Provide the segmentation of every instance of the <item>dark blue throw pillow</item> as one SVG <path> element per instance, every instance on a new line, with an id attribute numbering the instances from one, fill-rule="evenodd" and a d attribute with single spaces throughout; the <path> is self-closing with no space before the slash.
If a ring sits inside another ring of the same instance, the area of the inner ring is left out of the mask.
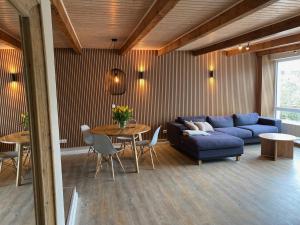
<path id="1" fill-rule="evenodd" d="M 249 125 L 253 125 L 257 124 L 257 123 L 259 119 L 259 117 L 258 113 L 251 113 L 247 114 L 235 114 L 233 115 L 235 126 L 242 126 Z"/>
<path id="2" fill-rule="evenodd" d="M 206 116 L 180 116 L 174 121 L 182 124 L 184 124 L 184 121 L 201 122 L 205 122 L 206 120 Z"/>
<path id="3" fill-rule="evenodd" d="M 208 122 L 215 128 L 220 128 L 233 127 L 234 125 L 232 116 L 208 116 Z"/>

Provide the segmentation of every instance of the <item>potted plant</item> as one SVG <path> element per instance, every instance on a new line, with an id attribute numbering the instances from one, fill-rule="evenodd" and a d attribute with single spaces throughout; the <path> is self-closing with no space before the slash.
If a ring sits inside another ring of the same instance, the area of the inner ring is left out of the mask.
<path id="1" fill-rule="evenodd" d="M 21 115 L 21 125 L 23 126 L 23 130 L 26 131 L 29 129 L 29 121 L 30 123 L 29 118 L 29 116 L 27 112 L 23 113 Z"/>
<path id="2" fill-rule="evenodd" d="M 112 109 L 113 113 L 113 120 L 117 121 L 119 125 L 120 128 L 125 128 L 128 120 L 132 118 L 133 109 L 131 109 L 127 106 L 117 106 Z"/>

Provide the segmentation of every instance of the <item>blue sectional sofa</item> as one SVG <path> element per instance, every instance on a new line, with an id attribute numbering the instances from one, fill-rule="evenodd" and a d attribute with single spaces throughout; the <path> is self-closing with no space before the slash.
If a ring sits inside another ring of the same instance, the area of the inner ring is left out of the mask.
<path id="1" fill-rule="evenodd" d="M 197 160 L 204 160 L 228 157 L 241 156 L 243 153 L 244 144 L 259 143 L 259 139 L 258 135 L 262 133 L 274 133 L 281 132 L 281 121 L 274 119 L 261 117 L 256 113 L 251 113 L 247 114 L 235 114 L 231 116 L 207 116 L 185 117 L 179 117 L 173 122 L 167 123 L 167 138 L 174 147 Z M 189 129 L 184 125 L 184 121 L 203 122 L 207 122 L 211 124 L 214 129 L 209 135 L 205 136 L 202 135 L 190 136 L 183 135 L 183 131 Z"/>

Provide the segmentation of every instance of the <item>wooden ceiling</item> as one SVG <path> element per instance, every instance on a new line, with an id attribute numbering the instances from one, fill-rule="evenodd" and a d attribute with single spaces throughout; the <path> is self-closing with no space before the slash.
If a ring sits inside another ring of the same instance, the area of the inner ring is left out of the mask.
<path id="1" fill-rule="evenodd" d="M 300 14 L 300 0 L 280 0 L 268 6 L 251 14 L 216 31 L 188 45 L 184 46 L 181 50 L 192 50 L 206 46 L 207 46 L 213 43 L 216 43 L 247 32 L 282 20 L 291 17 L 295 15 Z"/>
<path id="2" fill-rule="evenodd" d="M 131 48 L 138 49 L 144 49 L 159 50 L 163 54 L 168 53 L 161 50 L 167 45 L 177 40 L 178 44 L 173 50 L 184 50 L 193 51 L 205 48 L 263 27 L 268 25 L 277 23 L 283 20 L 300 15 L 300 0 L 226 0 L 159 0 L 160 5 L 154 0 L 50 0 L 55 7 L 62 2 L 61 10 L 65 10 L 66 15 L 61 16 L 57 10 L 53 13 L 54 44 L 56 48 L 73 48 L 79 54 L 82 48 L 98 48 L 105 49 L 111 47 L 111 38 L 117 38 L 118 40 L 116 47 L 121 49 L 125 44 Z M 19 20 L 15 11 L 6 0 L 0 0 L 0 29 L 6 32 L 17 40 L 20 39 Z M 215 23 L 213 28 L 183 43 L 178 38 L 182 37 L 196 28 L 200 26 L 206 25 L 208 21 L 213 20 L 219 16 L 221 21 L 227 21 L 223 24 Z M 268 41 L 291 35 L 300 33 L 300 26 L 286 31 L 251 39 L 250 45 Z M 235 7 L 238 9 L 241 2 L 250 7 L 249 11 L 241 13 L 236 19 L 226 13 Z M 11 48 L 4 41 L 0 40 L 0 48 Z M 223 47 L 226 51 L 237 48 L 237 45 Z M 137 31 L 143 34 L 131 41 L 136 35 Z M 64 21 L 63 16 L 69 20 L 69 31 L 67 26 L 68 21 Z M 152 12 L 157 12 L 156 17 Z M 146 22 L 145 29 L 142 28 Z M 238 43 L 245 45 L 248 43 Z"/>

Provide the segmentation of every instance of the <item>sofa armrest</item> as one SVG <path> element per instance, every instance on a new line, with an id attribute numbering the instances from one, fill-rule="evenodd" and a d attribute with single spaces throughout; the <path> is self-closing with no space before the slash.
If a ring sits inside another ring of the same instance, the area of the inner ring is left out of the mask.
<path id="1" fill-rule="evenodd" d="M 278 128 L 278 132 L 281 132 L 281 120 L 279 119 L 268 118 L 264 117 L 260 117 L 258 121 L 258 124 L 265 125 L 276 126 Z"/>
<path id="2" fill-rule="evenodd" d="M 183 132 L 183 131 L 187 129 L 186 126 L 180 123 L 174 122 L 169 122 L 171 123 L 167 123 L 167 138 L 170 142 L 171 144 L 178 145 L 180 144 Z"/>

